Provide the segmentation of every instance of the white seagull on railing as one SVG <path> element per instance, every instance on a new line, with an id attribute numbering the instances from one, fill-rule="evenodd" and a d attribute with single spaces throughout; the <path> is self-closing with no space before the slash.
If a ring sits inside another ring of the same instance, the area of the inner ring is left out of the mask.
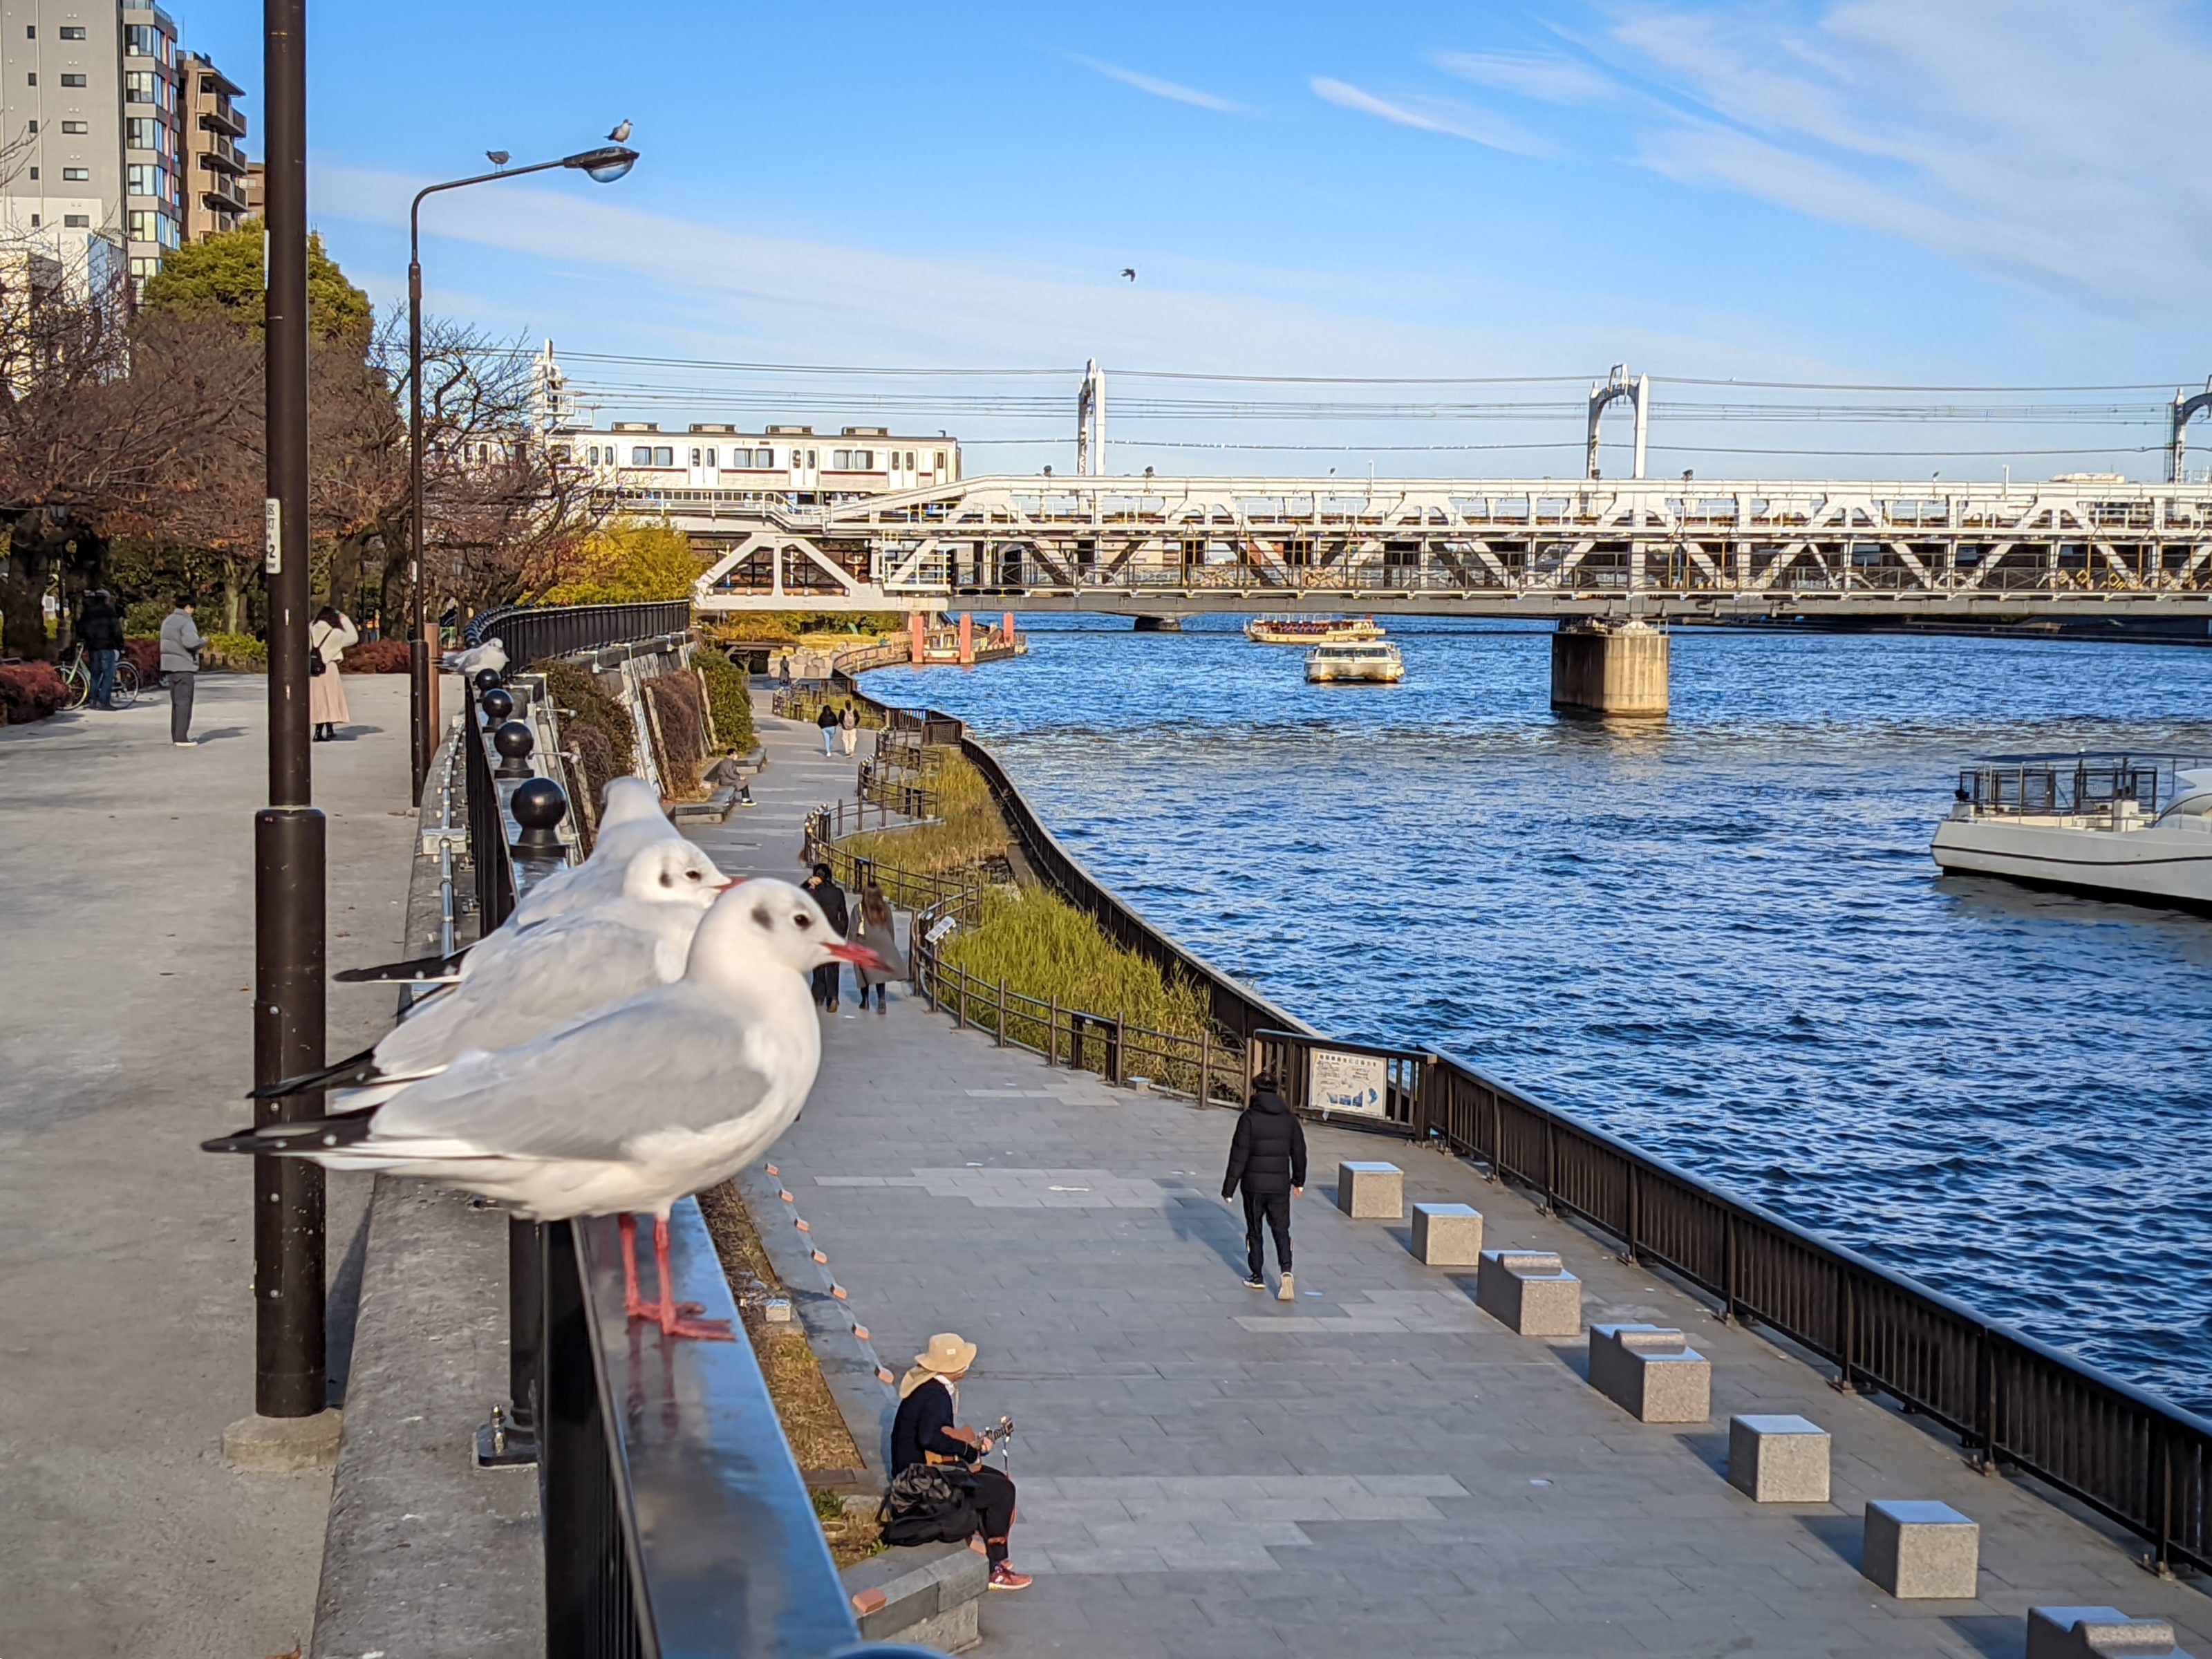
<path id="1" fill-rule="evenodd" d="M 523 933 L 496 932 L 463 966 L 460 981 L 451 989 L 416 1004 L 416 1011 L 371 1048 L 319 1070 L 255 1091 L 256 1099 L 326 1091 L 343 1094 L 330 1109 L 355 1110 L 380 1103 L 405 1085 L 436 1073 L 465 1051 L 509 1048 L 578 1014 L 681 976 L 698 923 L 720 892 L 733 885 L 700 850 L 681 841 L 649 847 L 633 857 L 617 896 L 554 918 Z"/>
<path id="2" fill-rule="evenodd" d="M 474 647 L 445 654 L 441 662 L 447 670 L 471 677 L 486 667 L 504 672 L 508 659 L 501 640 L 495 636 Z"/>
<path id="3" fill-rule="evenodd" d="M 836 939 L 813 898 L 787 883 L 761 878 L 724 893 L 698 927 L 683 977 L 566 1022 L 514 1048 L 464 1054 L 438 1075 L 405 1086 L 379 1108 L 313 1121 L 276 1123 L 204 1143 L 206 1151 L 305 1156 L 331 1169 L 402 1171 L 486 1196 L 533 1220 L 620 1214 L 628 1263 L 634 1252 L 635 1214 L 653 1214 L 659 1302 L 644 1303 L 632 1272 L 625 1275 L 629 1316 L 655 1318 L 665 1335 L 730 1340 L 728 1322 L 690 1318 L 674 1302 L 666 1218 L 676 1200 L 726 1179 L 769 1146 L 799 1114 L 819 1066 L 820 1024 L 804 981 L 814 968 L 842 961 L 878 969 L 874 953 Z"/>
<path id="4" fill-rule="evenodd" d="M 659 791 L 641 776 L 626 775 L 610 780 L 603 793 L 603 807 L 591 855 L 580 864 L 560 870 L 533 884 L 521 898 L 508 921 L 517 928 L 531 928 L 553 916 L 605 898 L 621 889 L 628 864 L 638 851 L 659 842 L 681 842 L 681 834 L 662 810 Z"/>

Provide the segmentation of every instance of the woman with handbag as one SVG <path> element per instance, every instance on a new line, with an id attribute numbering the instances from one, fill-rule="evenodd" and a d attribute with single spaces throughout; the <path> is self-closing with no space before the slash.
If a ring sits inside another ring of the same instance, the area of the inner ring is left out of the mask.
<path id="1" fill-rule="evenodd" d="M 1015 1514 L 1016 1489 L 1009 1476 L 979 1462 L 993 1444 L 989 1437 L 956 1422 L 959 1383 L 977 1355 L 977 1346 L 951 1332 L 936 1334 L 900 1383 L 901 1401 L 891 1431 L 892 1487 L 884 1502 L 885 1542 L 901 1544 L 971 1538 L 980 1531 L 990 1567 L 989 1586 L 996 1591 L 1028 1588 L 1032 1578 L 1011 1568 L 1006 1541 Z"/>
<path id="2" fill-rule="evenodd" d="M 327 605 L 318 612 L 308 629 L 310 683 L 308 701 L 313 741 L 334 741 L 336 726 L 349 722 L 349 711 L 341 680 L 339 665 L 344 650 L 358 641 L 359 633 L 354 623 L 341 612 Z"/>

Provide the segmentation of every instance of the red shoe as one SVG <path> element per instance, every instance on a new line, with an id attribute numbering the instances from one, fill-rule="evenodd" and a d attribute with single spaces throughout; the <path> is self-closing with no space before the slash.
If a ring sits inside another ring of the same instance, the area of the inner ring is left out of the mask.
<path id="1" fill-rule="evenodd" d="M 1014 1571 L 1009 1564 L 1003 1562 L 991 1571 L 988 1582 L 989 1588 L 994 1590 L 1019 1590 L 1029 1587 L 1033 1582 L 1031 1576 Z"/>

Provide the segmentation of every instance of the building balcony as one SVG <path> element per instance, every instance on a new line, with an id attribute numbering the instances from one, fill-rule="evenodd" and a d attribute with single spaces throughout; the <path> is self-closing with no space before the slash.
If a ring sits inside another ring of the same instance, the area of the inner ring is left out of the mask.
<path id="1" fill-rule="evenodd" d="M 233 138 L 243 137 L 247 131 L 245 118 L 226 105 L 218 105 L 216 108 L 200 110 L 198 125 L 202 130 L 225 135 Z"/>
<path id="2" fill-rule="evenodd" d="M 232 148 L 226 144 L 219 148 L 206 149 L 198 152 L 198 165 L 202 170 L 240 177 L 244 176 L 246 163 Z"/>
<path id="3" fill-rule="evenodd" d="M 210 190 L 203 192 L 199 198 L 201 206 L 210 212 L 220 215 L 245 216 L 248 211 L 248 207 L 242 195 L 224 193 L 217 191 Z"/>

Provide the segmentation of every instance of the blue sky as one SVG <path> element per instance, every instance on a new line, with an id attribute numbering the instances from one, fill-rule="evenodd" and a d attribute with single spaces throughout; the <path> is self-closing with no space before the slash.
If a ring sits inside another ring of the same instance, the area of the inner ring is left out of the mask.
<path id="1" fill-rule="evenodd" d="M 644 159 L 629 180 L 599 188 L 572 174 L 480 188 L 429 208 L 424 258 L 432 309 L 570 349 L 753 362 L 1070 368 L 1097 356 L 1133 411 L 1165 385 L 1113 378 L 1132 369 L 1339 375 L 1600 375 L 1618 361 L 1669 378 L 1995 386 L 2200 383 L 2212 369 L 2212 176 L 2185 117 L 2212 83 L 2212 7 L 2135 0 L 1877 0 L 1603 5 L 958 7 L 390 3 L 311 6 L 311 212 L 343 265 L 384 306 L 404 294 L 405 198 L 422 182 L 477 169 L 487 148 L 534 160 L 586 146 L 626 115 Z M 2015 448 L 2031 473 L 2103 464 L 2154 477 L 2157 456 L 2036 458 L 2068 442 L 2156 443 L 2160 433 L 2055 416 L 2029 426 L 1654 426 L 1654 471 L 1684 464 L 1669 441 L 1854 450 Z M 1116 421 L 1115 465 L 1215 470 L 1141 441 L 1261 434 L 1343 444 L 1328 462 L 1356 466 L 1364 443 L 1576 439 L 1579 414 L 1464 422 L 1240 423 L 1154 416 Z M 253 94 L 260 82 L 258 4 L 178 0 L 181 30 Z M 1073 419 L 1000 416 L 946 405 L 962 435 L 1050 440 L 1002 446 L 992 465 L 1032 465 L 1066 451 Z M 1402 458 L 1385 471 L 1567 471 L 1565 449 L 1506 458 Z M 1998 457 L 1833 463 L 1850 476 L 1995 476 Z M 1697 454 L 1707 475 L 1823 471 L 1824 459 Z M 2144 392 L 2052 398 L 2069 408 L 2162 402 Z M 1239 470 L 1296 471 L 1313 456 L 1253 453 Z M 1479 394 L 1571 403 L 1571 385 Z M 1073 403 L 1073 375 L 1015 386 Z"/>

